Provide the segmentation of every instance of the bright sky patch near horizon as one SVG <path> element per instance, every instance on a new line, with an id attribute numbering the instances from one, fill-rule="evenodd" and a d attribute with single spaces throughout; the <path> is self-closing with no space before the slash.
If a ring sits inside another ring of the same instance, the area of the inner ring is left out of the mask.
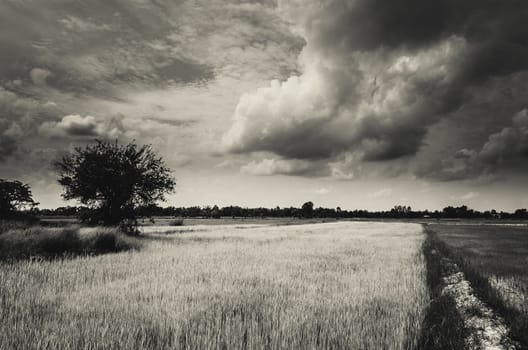
<path id="1" fill-rule="evenodd" d="M 28 182 L 42 208 L 64 205 L 51 163 L 72 148 L 100 139 L 150 143 L 174 171 L 178 189 L 165 205 L 299 206 L 309 199 L 317 206 L 387 210 L 398 203 L 420 209 L 466 204 L 472 208 L 508 210 L 528 206 L 527 172 L 528 136 L 528 5 L 524 0 L 499 1 L 337 0 L 310 1 L 294 0 L 193 0 L 91 0 L 9 0 L 0 2 L 0 177 Z"/>

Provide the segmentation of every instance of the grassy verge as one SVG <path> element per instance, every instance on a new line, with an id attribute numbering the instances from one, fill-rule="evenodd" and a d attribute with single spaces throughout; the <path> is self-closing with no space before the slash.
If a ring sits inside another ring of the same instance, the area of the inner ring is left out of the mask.
<path id="1" fill-rule="evenodd" d="M 97 254 L 121 251 L 140 248 L 140 244 L 138 240 L 127 236 L 122 233 L 116 228 L 101 228 L 101 227 L 85 230 L 81 234 L 81 229 L 75 226 L 60 228 L 50 228 L 39 226 L 33 226 L 29 227 L 16 227 L 8 229 L 0 235 L 0 260 L 12 260 L 25 259 L 34 257 L 49 258 L 61 257 L 85 254 Z"/>
<path id="2" fill-rule="evenodd" d="M 453 246 L 445 242 L 442 233 L 442 227 L 436 225 L 425 227 L 429 240 L 442 255 L 447 257 L 456 263 L 467 279 L 470 283 L 478 298 L 485 303 L 503 318 L 510 330 L 509 336 L 521 344 L 521 349 L 528 349 L 528 315 L 522 310 L 507 304 L 499 290 L 494 288 L 485 270 L 485 264 L 470 252 L 476 251 L 475 247 L 471 250 Z M 500 265 L 501 261 L 500 257 L 495 257 L 495 265 Z M 487 251 L 485 255 L 490 255 Z"/>
<path id="3" fill-rule="evenodd" d="M 463 319 L 456 309 L 456 304 L 452 297 L 441 294 L 442 288 L 442 277 L 449 273 L 442 262 L 442 257 L 445 256 L 445 246 L 437 238 L 428 233 L 423 245 L 423 251 L 426 263 L 427 273 L 427 283 L 429 290 L 431 301 L 426 311 L 426 315 L 423 322 L 421 336 L 418 348 L 425 350 L 464 349 L 465 345 L 464 343 L 467 333 L 465 329 Z"/>

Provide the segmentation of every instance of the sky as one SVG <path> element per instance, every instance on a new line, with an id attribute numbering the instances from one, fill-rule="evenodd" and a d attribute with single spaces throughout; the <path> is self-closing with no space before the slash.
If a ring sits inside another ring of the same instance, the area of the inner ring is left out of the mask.
<path id="1" fill-rule="evenodd" d="M 42 209 L 77 203 L 63 201 L 52 163 L 74 148 L 102 139 L 151 145 L 173 171 L 178 186 L 164 205 L 300 206 L 309 199 L 317 206 L 376 210 L 389 209 L 398 204 L 420 209 L 434 209 L 465 204 L 474 209 L 511 210 L 528 206 L 528 30 L 528 3 L 524 0 L 445 0 L 435 1 L 411 0 L 54 0 L 7 0 L 0 2 L 0 178 L 17 179 L 29 184 Z"/>

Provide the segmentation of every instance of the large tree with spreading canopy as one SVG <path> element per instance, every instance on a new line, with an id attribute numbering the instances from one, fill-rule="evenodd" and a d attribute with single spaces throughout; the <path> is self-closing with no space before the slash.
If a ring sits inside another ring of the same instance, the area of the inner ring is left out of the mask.
<path id="1" fill-rule="evenodd" d="M 85 222 L 92 224 L 102 224 L 108 226 L 120 225 L 130 232 L 137 232 L 137 208 L 165 200 L 165 195 L 174 191 L 175 181 L 170 170 L 165 164 L 162 158 L 157 156 L 150 145 L 140 146 L 132 142 L 122 146 L 117 142 L 107 142 L 96 140 L 96 143 L 82 148 L 75 148 L 74 152 L 64 156 L 55 165 L 59 175 L 58 181 L 64 188 L 63 198 L 68 200 L 75 199 L 91 208 L 80 218 Z"/>

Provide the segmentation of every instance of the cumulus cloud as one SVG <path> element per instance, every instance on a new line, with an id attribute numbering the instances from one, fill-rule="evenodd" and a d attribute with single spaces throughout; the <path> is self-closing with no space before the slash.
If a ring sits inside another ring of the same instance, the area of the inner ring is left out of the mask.
<path id="1" fill-rule="evenodd" d="M 98 121 L 92 116 L 81 116 L 77 114 L 64 116 L 60 121 L 54 122 L 44 122 L 39 128 L 39 134 L 49 137 L 94 137 L 101 137 L 111 139 L 117 138 L 123 133 L 123 129 L 119 122 L 113 119 L 102 121 Z"/>
<path id="2" fill-rule="evenodd" d="M 56 128 L 63 130 L 67 133 L 74 136 L 94 136 L 98 135 L 97 129 L 97 125 L 96 121 L 94 117 L 90 116 L 83 117 L 79 115 L 69 115 L 64 117 L 63 117 L 61 121 L 56 124 Z"/>
<path id="3" fill-rule="evenodd" d="M 301 175 L 312 176 L 318 172 L 320 172 L 320 168 L 311 162 L 303 161 L 305 160 L 279 159 L 272 158 L 270 159 L 264 159 L 260 161 L 253 161 L 241 167 L 241 171 L 246 174 L 263 176 L 268 175 Z"/>
<path id="4" fill-rule="evenodd" d="M 495 163 L 500 161 L 505 158 L 513 157 L 519 155 L 525 156 L 528 155 L 528 109 L 524 109 L 512 118 L 512 125 L 503 129 L 495 134 L 490 135 L 488 140 L 484 145 L 478 156 L 484 161 L 490 163 Z"/>
<path id="5" fill-rule="evenodd" d="M 486 89 L 490 80 L 495 78 L 514 79 L 515 74 L 528 68 L 528 31 L 522 23 L 522 14 L 527 15 L 528 7 L 507 3 L 445 2 L 425 3 L 415 0 L 387 2 L 365 0 L 353 1 L 329 0 L 315 3 L 300 1 L 279 1 L 279 6 L 305 40 L 306 44 L 298 59 L 302 73 L 281 81 L 272 81 L 270 85 L 245 94 L 241 97 L 233 116 L 233 123 L 223 137 L 223 144 L 227 151 L 235 153 L 270 152 L 286 159 L 300 159 L 326 166 L 347 153 L 353 153 L 357 162 L 368 161 L 383 161 L 413 156 L 421 150 L 427 135 L 440 120 L 453 117 L 462 106 L 470 106 L 475 99 L 474 89 Z M 507 105 L 509 97 L 501 96 L 501 101 Z"/>
<path id="6" fill-rule="evenodd" d="M 528 157 L 528 109 L 524 109 L 518 113 L 513 117 L 509 126 L 505 127 L 500 130 L 489 135 L 486 141 L 478 149 L 470 149 L 464 148 L 459 150 L 444 160 L 440 166 L 427 169 L 431 172 L 430 176 L 438 178 L 442 180 L 457 180 L 478 177 L 491 177 L 503 162 Z"/>

